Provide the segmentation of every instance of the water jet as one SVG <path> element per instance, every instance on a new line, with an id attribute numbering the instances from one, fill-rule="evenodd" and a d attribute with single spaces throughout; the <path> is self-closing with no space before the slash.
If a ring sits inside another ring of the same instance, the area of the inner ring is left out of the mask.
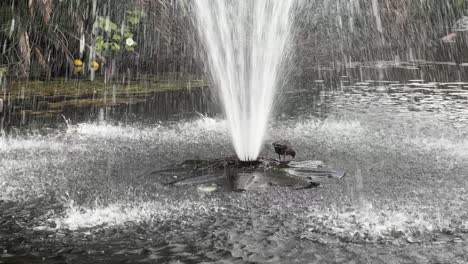
<path id="1" fill-rule="evenodd" d="M 240 160 L 247 161 L 256 160 L 260 152 L 268 121 L 275 99 L 275 94 L 280 87 L 280 82 L 285 76 L 278 76 L 283 63 L 290 53 L 286 50 L 291 36 L 292 12 L 295 1 L 291 0 L 274 1 L 270 0 L 248 0 L 242 1 L 222 0 L 216 1 L 200 0 L 193 1 L 194 19 L 205 52 L 209 75 L 215 87 L 227 120 L 235 150 Z"/>

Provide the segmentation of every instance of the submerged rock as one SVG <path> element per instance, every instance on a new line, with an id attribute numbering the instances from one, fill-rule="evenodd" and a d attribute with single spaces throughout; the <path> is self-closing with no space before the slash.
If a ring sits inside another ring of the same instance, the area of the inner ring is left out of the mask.
<path id="1" fill-rule="evenodd" d="M 315 188 L 319 186 L 318 180 L 331 179 L 340 179 L 344 177 L 346 173 L 341 170 L 335 170 L 328 168 L 322 161 L 304 161 L 300 162 L 284 161 L 269 158 L 261 157 L 254 161 L 240 161 L 237 157 L 233 156 L 222 159 L 208 160 L 189 160 L 182 163 L 171 168 L 151 173 L 156 179 L 166 185 L 178 187 L 186 187 L 195 186 L 197 191 L 201 193 L 210 193 L 218 191 L 262 191 L 275 186 L 289 187 L 298 190 Z"/>

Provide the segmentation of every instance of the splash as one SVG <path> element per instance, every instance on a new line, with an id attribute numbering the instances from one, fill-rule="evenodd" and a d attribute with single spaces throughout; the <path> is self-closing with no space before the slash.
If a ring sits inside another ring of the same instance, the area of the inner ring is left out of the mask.
<path id="1" fill-rule="evenodd" d="M 244 0 L 240 1 L 226 0 L 213 1 L 205 0 L 193 1 L 193 7 L 199 34 L 205 48 L 210 73 L 219 95 L 227 119 L 236 153 L 241 160 L 253 160 L 257 158 L 260 152 L 268 121 L 274 102 L 274 96 L 279 86 L 281 65 L 288 54 L 287 45 L 291 35 L 291 16 L 295 0 L 276 1 L 272 0 Z"/>
<path id="2" fill-rule="evenodd" d="M 126 202 L 115 203 L 105 206 L 96 206 L 93 208 L 88 208 L 79 206 L 70 201 L 67 209 L 64 215 L 50 219 L 57 224 L 57 228 L 64 229 L 77 230 L 81 228 L 90 228 L 102 226 L 112 227 L 113 226 L 121 226 L 128 222 L 140 223 L 160 221 L 169 221 L 177 219 L 181 217 L 193 217 L 196 215 L 204 215 L 227 210 L 219 205 L 219 201 L 213 199 L 207 201 L 203 200 L 195 201 L 189 201 L 185 200 L 181 201 L 140 201 L 132 203 Z"/>

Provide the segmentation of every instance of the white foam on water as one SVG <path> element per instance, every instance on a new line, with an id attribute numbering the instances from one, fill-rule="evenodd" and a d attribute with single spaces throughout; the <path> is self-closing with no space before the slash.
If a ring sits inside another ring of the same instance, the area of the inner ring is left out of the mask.
<path id="1" fill-rule="evenodd" d="M 44 191 L 44 187 L 53 181 L 59 180 L 65 186 L 68 175 L 64 175 L 64 171 L 68 173 L 79 163 L 69 160 L 73 158 L 83 159 L 84 154 L 87 161 L 91 155 L 104 155 L 113 153 L 113 148 L 129 147 L 129 155 L 143 153 L 156 146 L 171 148 L 175 151 L 183 151 L 201 149 L 216 146 L 228 146 L 229 137 L 224 120 L 204 117 L 196 120 L 174 123 L 166 126 L 160 125 L 141 127 L 136 126 L 112 125 L 105 123 L 83 123 L 72 126 L 65 132 L 56 131 L 47 135 L 34 134 L 0 137 L 0 198 L 6 200 L 20 200 L 24 198 L 24 193 L 39 194 Z M 75 168 L 74 173 L 87 173 L 81 168 Z"/>
<path id="2" fill-rule="evenodd" d="M 462 157 L 468 157 L 468 140 L 461 140 L 457 141 L 455 140 L 442 137 L 435 138 L 433 137 L 427 137 L 423 138 L 417 137 L 413 137 L 411 138 L 406 138 L 405 143 L 421 147 L 422 148 L 427 151 L 434 152 L 443 152 L 447 154 Z"/>
<path id="3" fill-rule="evenodd" d="M 57 180 L 66 182 L 68 175 L 53 175 L 59 173 L 51 170 L 51 164 L 60 168 L 64 151 L 69 151 L 73 154 L 66 157 L 80 158 L 83 151 L 95 148 L 96 143 L 99 148 L 109 148 L 108 142 L 122 143 L 131 145 L 138 144 L 142 149 L 133 150 L 145 152 L 146 145 L 152 143 L 171 144 L 182 149 L 195 149 L 208 145 L 228 144 L 229 138 L 228 126 L 225 120 L 209 118 L 203 118 L 191 121 L 174 123 L 166 126 L 160 125 L 141 127 L 108 124 L 104 123 L 86 123 L 72 126 L 67 133 L 59 133 L 46 136 L 36 135 L 5 137 L 0 138 L 0 199 L 21 200 L 22 193 L 31 193 L 26 184 L 40 195 L 48 181 Z M 467 142 L 447 138 L 415 137 L 405 139 L 391 133 L 384 135 L 377 133 L 365 124 L 357 120 L 350 120 L 306 118 L 289 123 L 278 122 L 273 124 L 268 133 L 272 139 L 283 137 L 307 148 L 316 143 L 334 146 L 344 143 L 346 148 L 353 147 L 358 148 L 371 142 L 384 139 L 381 143 L 385 147 L 394 147 L 407 152 L 403 146 L 413 149 L 422 149 L 429 152 L 437 152 L 441 149 L 459 155 L 466 155 Z M 356 233 L 367 234 L 372 237 L 392 237 L 399 232 L 408 236 L 416 232 L 434 232 L 453 227 L 452 220 L 462 213 L 451 216 L 444 216 L 436 212 L 429 214 L 414 207 L 383 210 L 367 206 L 340 211 L 339 207 L 331 205 L 329 210 L 314 209 L 309 217 L 312 227 L 329 231 L 340 236 L 351 237 Z M 129 203 L 124 201 L 128 198 L 123 196 L 121 200 L 114 200 L 110 205 L 89 207 L 70 206 L 63 215 L 58 216 L 54 219 L 60 228 L 76 229 L 94 227 L 102 225 L 119 226 L 129 221 L 146 222 L 158 219 L 173 219 L 189 214 L 202 214 L 221 209 L 223 204 L 214 199 L 168 202 L 164 200 L 147 200 Z M 460 219 L 460 223 L 456 223 L 456 228 L 468 230 L 468 222 L 464 219 Z M 377 199 L 376 205 L 381 205 Z"/>
<path id="4" fill-rule="evenodd" d="M 302 134 L 306 136 L 327 136 L 339 138 L 349 138 L 358 137 L 362 136 L 365 131 L 366 133 L 366 126 L 359 121 L 355 120 L 342 120 L 326 119 L 324 120 L 312 119 L 301 121 L 291 127 L 291 130 L 297 134 L 301 135 Z"/>
<path id="5" fill-rule="evenodd" d="M 309 216 L 309 220 L 312 227 L 310 231 L 314 232 L 316 230 L 326 231 L 340 237 L 352 239 L 352 238 L 367 239 L 373 240 L 382 238 L 391 239 L 403 237 L 409 238 L 413 236 L 417 236 L 447 229 L 454 229 L 450 219 L 443 216 L 437 212 L 433 212 L 429 215 L 420 211 L 418 208 L 406 208 L 402 206 L 400 209 L 379 209 L 373 208 L 372 204 L 368 202 L 361 206 L 353 208 L 348 208 L 339 211 L 334 207 L 324 210 L 315 210 Z"/>
<path id="6" fill-rule="evenodd" d="M 147 127 L 140 127 L 120 125 L 113 125 L 101 122 L 102 123 L 85 123 L 79 124 L 71 128 L 71 134 L 75 134 L 82 136 L 110 139 L 118 139 L 120 138 L 133 140 L 152 139 L 164 140 L 179 139 L 183 140 L 188 139 L 209 133 L 209 135 L 223 135 L 227 134 L 226 124 L 224 120 L 206 117 L 186 122 L 179 122 L 175 124 L 164 126 L 159 124 L 159 125 Z"/>
<path id="7" fill-rule="evenodd" d="M 275 127 L 269 131 L 268 140 L 273 141 L 279 138 L 289 139 L 299 145 L 309 145 L 313 142 L 337 147 L 342 146 L 358 148 L 371 145 L 380 146 L 400 152 L 404 149 L 408 148 L 429 153 L 436 153 L 439 155 L 444 155 L 457 156 L 461 158 L 468 158 L 468 140 L 444 137 L 436 137 L 419 133 L 408 135 L 402 134 L 401 131 L 394 131 L 375 129 L 356 119 L 350 119 L 338 120 L 331 118 L 321 120 L 314 118 L 307 118 L 291 124 L 274 124 Z M 424 129 L 419 130 L 424 132 Z"/>
<path id="8" fill-rule="evenodd" d="M 27 136 L 23 138 L 21 137 L 0 137 L 0 153 L 2 153 L 20 150 L 27 150 L 29 151 L 49 149 L 59 149 L 63 147 L 62 143 L 54 141 L 54 137 L 36 135 L 38 136 Z"/>
<path id="9" fill-rule="evenodd" d="M 207 201 L 194 201 L 188 200 L 175 202 L 161 201 L 152 201 L 146 202 L 142 201 L 137 203 L 116 203 L 105 206 L 97 206 L 93 208 L 86 208 L 74 205 L 72 201 L 63 216 L 51 220 L 56 223 L 58 229 L 66 229 L 75 230 L 85 228 L 91 228 L 101 226 L 111 227 L 114 226 L 123 226 L 126 222 L 143 223 L 149 223 L 154 221 L 176 219 L 197 215 L 198 216 L 212 212 L 218 212 L 226 209 L 219 205 L 219 201 L 215 199 L 211 199 Z"/>
<path id="10" fill-rule="evenodd" d="M 368 129 L 365 125 L 358 121 L 354 120 L 339 120 L 331 119 L 321 120 L 314 118 L 308 118 L 296 122 L 292 124 L 275 124 L 273 129 L 269 132 L 269 140 L 274 141 L 280 139 L 292 140 L 295 146 L 309 146 L 312 144 L 316 144 L 342 146 L 352 144 L 356 144 L 367 139 Z"/>

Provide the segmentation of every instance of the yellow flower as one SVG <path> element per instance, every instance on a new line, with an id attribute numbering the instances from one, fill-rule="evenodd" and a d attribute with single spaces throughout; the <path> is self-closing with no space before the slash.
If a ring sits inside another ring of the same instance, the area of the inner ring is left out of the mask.
<path id="1" fill-rule="evenodd" d="M 76 73 L 81 73 L 83 71 L 83 67 L 79 66 L 77 66 L 77 68 L 76 66 L 74 70 L 75 72 Z"/>
<path id="2" fill-rule="evenodd" d="M 75 59 L 77 60 L 74 60 L 74 63 L 75 67 L 79 67 L 83 66 L 83 62 L 79 59 Z"/>
<path id="3" fill-rule="evenodd" d="M 90 66 L 91 70 L 96 71 L 98 70 L 100 66 L 98 62 L 94 61 L 93 61 Z"/>

